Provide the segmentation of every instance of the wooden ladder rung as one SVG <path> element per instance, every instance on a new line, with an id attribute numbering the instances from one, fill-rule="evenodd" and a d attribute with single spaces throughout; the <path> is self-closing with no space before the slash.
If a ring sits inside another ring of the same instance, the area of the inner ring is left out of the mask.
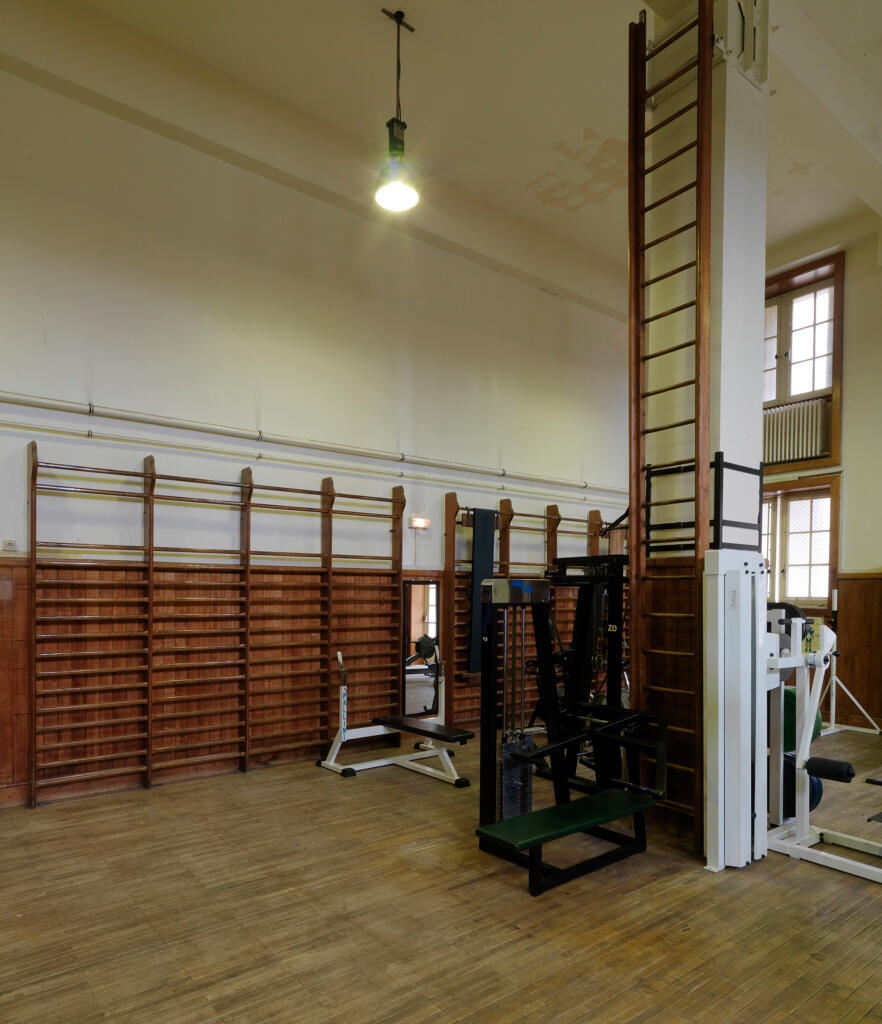
<path id="1" fill-rule="evenodd" d="M 689 380 L 644 392 L 640 395 L 642 399 L 651 397 L 690 386 L 695 385 L 696 381 L 694 378 Z M 676 462 L 672 465 L 680 465 L 681 463 Z M 662 468 L 660 467 L 652 467 L 655 468 Z"/>
<path id="2" fill-rule="evenodd" d="M 698 26 L 698 18 L 696 17 L 666 38 L 656 46 L 648 50 L 644 58 L 644 62 L 647 62 L 671 45 L 685 34 Z"/>
<path id="3" fill-rule="evenodd" d="M 641 580 L 662 580 L 666 581 L 671 580 L 678 580 L 695 579 L 695 574 L 689 574 L 668 575 L 662 574 L 648 574 L 640 577 Z"/>
<path id="4" fill-rule="evenodd" d="M 688 458 L 684 458 L 662 463 L 647 463 L 642 466 L 642 470 L 657 470 L 675 467 L 684 467 L 684 472 L 694 472 L 694 459 Z"/>
<path id="5" fill-rule="evenodd" d="M 691 270 L 696 264 L 696 260 L 689 260 L 689 263 L 681 263 L 679 267 L 676 267 L 672 270 L 667 270 L 662 274 L 656 274 L 656 276 L 648 278 L 640 283 L 640 288 L 647 288 L 677 274 L 682 274 L 684 270 Z"/>
<path id="6" fill-rule="evenodd" d="M 695 772 L 695 768 L 670 761 L 666 761 L 666 768 L 694 774 Z M 649 757 L 644 757 L 644 760 L 653 764 L 657 763 L 657 759 Z"/>
<path id="7" fill-rule="evenodd" d="M 670 308 L 660 313 L 654 314 L 643 319 L 643 325 L 649 324 L 676 313 L 696 306 L 697 300 L 692 300 Z"/>
<path id="8" fill-rule="evenodd" d="M 673 230 L 662 235 L 648 243 L 644 243 L 640 249 L 644 252 L 665 241 L 696 227 L 697 221 L 694 220 Z"/>
<path id="9" fill-rule="evenodd" d="M 671 200 L 697 187 L 697 180 L 694 180 L 689 183 L 677 189 L 663 197 L 643 207 L 641 213 L 645 214 L 657 208 Z"/>
<path id="10" fill-rule="evenodd" d="M 644 139 L 650 136 L 659 130 L 665 127 L 692 109 L 697 107 L 697 99 L 693 101 L 681 108 L 673 114 L 667 117 L 661 121 L 655 124 L 650 128 L 645 130 L 643 134 Z"/>
<path id="11" fill-rule="evenodd" d="M 645 362 L 695 345 L 695 338 L 686 342 L 681 343 L 652 353 L 648 353 L 641 356 L 641 361 Z"/>
<path id="12" fill-rule="evenodd" d="M 691 735 L 695 735 L 695 730 L 692 728 L 672 725 L 668 724 L 666 727 L 668 731 L 676 732 Z M 650 728 L 658 728 L 657 723 L 649 722 L 648 724 Z"/>
<path id="13" fill-rule="evenodd" d="M 687 62 L 676 71 L 666 77 L 644 92 L 644 100 L 647 100 L 698 66 L 698 56 Z"/>
<path id="14" fill-rule="evenodd" d="M 645 684 L 644 689 L 656 692 L 679 694 L 694 697 L 696 691 L 670 687 L 663 687 L 651 684 Z"/>
<path id="15" fill-rule="evenodd" d="M 695 613 L 689 612 L 654 612 L 644 611 L 643 615 L 647 617 L 660 618 L 696 618 Z"/>
<path id="16" fill-rule="evenodd" d="M 681 427 L 694 424 L 696 419 L 693 417 L 682 421 L 678 421 L 651 428 L 645 428 L 641 430 L 641 434 L 645 435 Z"/>
<path id="17" fill-rule="evenodd" d="M 695 813 L 694 808 L 691 807 L 685 804 L 669 800 L 663 800 L 659 802 L 659 806 L 673 810 L 684 815 L 694 817 Z"/>
<path id="18" fill-rule="evenodd" d="M 696 500 L 693 495 L 692 497 L 644 502 L 643 507 L 652 507 L 667 506 L 688 503 L 692 503 Z"/>
<path id="19" fill-rule="evenodd" d="M 644 654 L 654 654 L 675 657 L 694 657 L 696 656 L 694 651 L 683 651 L 654 648 L 644 648 L 642 652 Z"/>

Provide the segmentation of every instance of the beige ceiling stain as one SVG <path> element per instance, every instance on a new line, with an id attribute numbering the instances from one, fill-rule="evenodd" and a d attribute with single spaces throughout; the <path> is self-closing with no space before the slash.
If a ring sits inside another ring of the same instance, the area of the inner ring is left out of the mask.
<path id="1" fill-rule="evenodd" d="M 542 204 L 560 208 L 569 213 L 579 213 L 586 205 L 606 204 L 617 190 L 627 188 L 627 143 L 614 138 L 602 139 L 589 126 L 583 129 L 583 144 L 572 145 L 564 141 L 556 142 L 552 148 L 564 158 L 557 165 L 526 186 Z"/>

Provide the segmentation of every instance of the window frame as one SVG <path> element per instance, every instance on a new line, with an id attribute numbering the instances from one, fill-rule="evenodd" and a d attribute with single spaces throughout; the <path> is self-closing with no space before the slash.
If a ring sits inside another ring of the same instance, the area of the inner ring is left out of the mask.
<path id="1" fill-rule="evenodd" d="M 833 284 L 833 295 L 831 388 L 783 400 L 776 397 L 775 402 L 763 403 L 765 408 L 790 405 L 820 397 L 830 396 L 830 453 L 817 458 L 764 466 L 766 477 L 808 469 L 839 466 L 841 462 L 842 383 L 844 306 L 844 252 L 840 251 L 819 259 L 790 268 L 766 279 L 765 304 L 786 294 L 799 292 L 807 288 L 829 282 Z M 779 306 L 778 339 L 778 352 L 781 345 L 781 320 Z M 789 324 L 787 330 L 787 342 L 790 337 Z"/>
<path id="2" fill-rule="evenodd" d="M 830 495 L 830 532 L 829 573 L 827 599 L 825 603 L 804 603 L 799 605 L 805 610 L 818 616 L 830 616 L 832 612 L 831 601 L 832 591 L 837 588 L 839 562 L 841 474 L 808 476 L 786 481 L 768 481 L 764 482 L 763 501 L 774 500 L 778 506 L 777 499 L 804 496 L 809 497 Z M 780 509 L 776 507 L 774 511 L 775 524 L 770 545 L 770 574 L 776 573 L 774 594 L 780 594 L 779 586 L 782 572 L 786 566 L 786 517 L 779 514 Z M 771 593 L 768 600 L 773 601 Z M 780 595 L 777 600 L 784 600 Z"/>

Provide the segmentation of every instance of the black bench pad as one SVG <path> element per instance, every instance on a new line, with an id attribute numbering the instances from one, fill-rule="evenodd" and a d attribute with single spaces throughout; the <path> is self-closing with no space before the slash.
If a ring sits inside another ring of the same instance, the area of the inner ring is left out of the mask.
<path id="1" fill-rule="evenodd" d="M 522 851 L 653 807 L 656 801 L 651 797 L 618 790 L 606 790 L 599 793 L 591 794 L 569 802 L 551 806 L 477 828 L 476 835 L 518 851 Z"/>
<path id="2" fill-rule="evenodd" d="M 438 741 L 463 744 L 468 740 L 474 738 L 475 733 L 456 726 L 448 726 L 415 717 L 405 716 L 385 716 L 372 718 L 373 724 L 380 725 L 401 731 L 425 736 Z"/>

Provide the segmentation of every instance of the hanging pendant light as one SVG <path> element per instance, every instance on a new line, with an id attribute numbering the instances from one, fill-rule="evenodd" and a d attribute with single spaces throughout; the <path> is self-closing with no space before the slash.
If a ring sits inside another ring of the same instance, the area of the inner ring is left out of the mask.
<path id="1" fill-rule="evenodd" d="M 396 24 L 396 113 L 386 124 L 388 132 L 388 160 L 381 172 L 375 194 L 376 202 L 385 209 L 394 212 L 403 212 L 415 206 L 419 199 L 419 194 L 415 186 L 414 176 L 404 161 L 404 133 L 407 126 L 401 117 L 400 88 L 401 63 L 400 52 L 400 34 L 402 26 L 412 33 L 416 30 L 404 20 L 404 12 L 400 10 L 393 13 L 383 7 L 382 13 Z"/>

